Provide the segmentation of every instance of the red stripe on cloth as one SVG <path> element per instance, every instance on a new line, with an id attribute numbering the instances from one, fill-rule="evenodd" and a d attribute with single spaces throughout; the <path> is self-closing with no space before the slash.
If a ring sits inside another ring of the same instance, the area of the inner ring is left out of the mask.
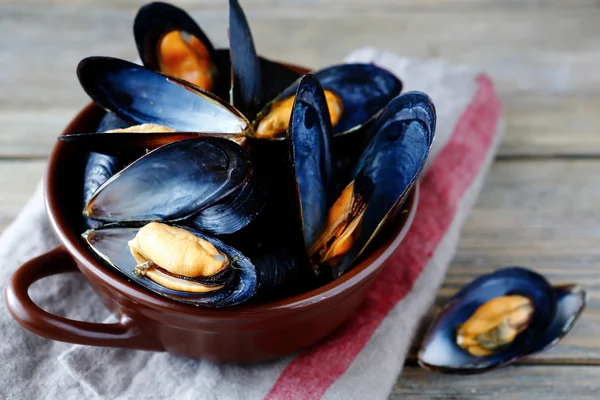
<path id="1" fill-rule="evenodd" d="M 477 77 L 478 87 L 474 97 L 452 132 L 451 138 L 428 169 L 421 182 L 420 201 L 412 227 L 401 245 L 377 277 L 360 309 L 343 327 L 324 341 L 301 353 L 286 367 L 266 397 L 270 400 L 298 399 L 307 400 L 321 398 L 326 391 L 347 369 L 394 306 L 408 294 L 454 219 L 460 201 L 475 178 L 493 141 L 501 112 L 501 103 L 494 92 L 492 82 L 485 74 Z"/>

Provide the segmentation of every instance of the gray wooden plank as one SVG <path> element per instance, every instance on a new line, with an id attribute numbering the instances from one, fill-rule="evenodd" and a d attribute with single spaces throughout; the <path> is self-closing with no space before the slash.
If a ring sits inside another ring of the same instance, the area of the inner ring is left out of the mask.
<path id="1" fill-rule="evenodd" d="M 534 396 L 538 399 L 549 400 L 580 399 L 597 399 L 600 395 L 600 383 L 598 379 L 599 367 L 574 366 L 520 366 L 518 367 L 508 367 L 481 375 L 461 376 L 432 373 L 416 367 L 406 367 L 390 395 L 389 400 L 414 400 L 418 399 L 441 400 L 520 400 Z"/>
<path id="2" fill-rule="evenodd" d="M 22 110 L 8 111 L 0 109 L 0 125 L 3 129 L 0 133 L 0 158 L 45 158 L 49 155 L 56 140 L 71 119 L 75 116 L 76 110 L 55 107 L 36 110 L 32 108 L 26 108 Z"/>
<path id="3" fill-rule="evenodd" d="M 259 3 L 248 8 L 259 51 L 266 55 L 311 66 L 315 68 L 339 61 L 344 54 L 361 45 L 374 45 L 411 56 L 425 58 L 445 57 L 456 63 L 478 64 L 493 76 L 507 110 L 508 133 L 500 154 L 598 154 L 600 147 L 596 139 L 595 128 L 599 122 L 600 76 L 595 72 L 600 59 L 600 43 L 595 39 L 600 31 L 600 27 L 596 22 L 600 9 L 571 9 L 558 12 L 546 8 L 515 11 L 509 8 L 492 13 L 486 11 L 431 13 L 420 10 L 386 12 L 386 7 L 371 7 L 357 0 L 353 5 L 364 8 L 359 13 L 315 2 L 308 12 L 299 2 Z M 81 58 L 91 55 L 109 55 L 131 59 L 136 57 L 131 31 L 131 22 L 139 2 L 122 2 L 119 9 L 105 8 L 97 3 L 64 2 L 62 6 L 30 8 L 29 3 L 22 5 L 0 6 L 0 37 L 5 38 L 0 55 L 0 88 L 0 122 L 4 128 L 0 140 L 0 157 L 46 157 L 55 137 L 88 99 L 80 88 L 75 75 L 75 67 Z M 218 45 L 226 44 L 226 10 L 220 1 L 191 6 L 190 11 Z M 284 42 L 272 31 L 289 32 Z"/>
<path id="4" fill-rule="evenodd" d="M 597 131 L 600 124 L 600 115 L 597 111 L 600 107 L 600 96 L 557 96 L 523 95 L 515 95 L 505 95 L 503 101 L 507 121 L 506 136 L 499 151 L 500 155 L 516 156 L 514 155 L 526 156 L 530 155 L 543 156 L 563 155 L 596 156 L 600 155 L 600 136 Z"/>
<path id="5" fill-rule="evenodd" d="M 553 9 L 560 10 L 576 8 L 591 8 L 597 6 L 597 2 L 593 0 L 573 0 L 569 1 L 561 0 L 367 0 L 246 0 L 242 0 L 241 4 L 245 10 L 251 10 L 265 8 L 308 8 L 325 4 L 329 7 L 345 8 L 354 7 L 362 9 L 366 8 L 385 7 L 386 9 L 421 10 L 434 13 L 448 10 L 457 11 L 489 10 L 506 9 Z M 227 0 L 180 0 L 170 2 L 184 8 L 195 7 L 202 7 L 206 9 L 221 9 L 227 6 Z M 97 2 L 90 0 L 27 0 L 28 4 L 38 6 L 47 6 L 60 4 L 81 7 L 97 6 Z M 147 3 L 147 0 L 129 0 L 125 2 L 121 0 L 104 0 L 101 8 L 110 9 L 126 9 L 133 6 L 137 7 Z M 11 5 L 21 5 L 23 1 L 15 0 L 4 0 L 2 4 Z"/>
<path id="6" fill-rule="evenodd" d="M 343 9 L 338 10 L 323 5 L 308 9 L 267 8 L 248 12 L 259 52 L 267 56 L 318 68 L 338 61 L 351 50 L 363 46 L 376 46 L 412 57 L 427 58 L 444 58 L 453 62 L 479 65 L 495 78 L 501 93 L 514 91 L 552 94 L 563 93 L 600 93 L 600 77 L 595 73 L 600 57 L 600 44 L 596 39 L 600 28 L 596 22 L 600 14 L 600 9 L 573 10 L 562 12 L 539 12 L 535 10 L 487 12 L 430 14 L 423 12 L 390 12 L 377 8 L 353 12 Z M 95 8 L 54 7 L 33 9 L 24 7 L 4 7 L 0 29 L 2 36 L 12 36 L 8 51 L 0 60 L 4 72 L 1 82 L 5 88 L 0 98 L 0 106 L 19 108 L 23 106 L 76 105 L 85 97 L 78 88 L 74 73 L 77 62 L 85 56 L 102 54 L 135 59 L 136 54 L 131 33 L 131 24 L 135 8 L 126 11 Z M 226 45 L 227 10 L 203 10 L 193 7 L 190 11 L 218 46 Z M 286 33 L 286 40 L 282 40 L 272 32 Z"/>

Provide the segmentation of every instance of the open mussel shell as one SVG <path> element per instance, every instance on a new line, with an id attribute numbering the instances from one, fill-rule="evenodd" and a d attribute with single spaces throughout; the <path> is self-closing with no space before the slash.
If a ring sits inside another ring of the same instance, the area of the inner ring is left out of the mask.
<path id="1" fill-rule="evenodd" d="M 135 124 L 151 123 L 166 126 L 180 132 L 226 133 L 233 134 L 244 133 L 251 128 L 250 123 L 240 112 L 213 94 L 180 79 L 163 75 L 133 63 L 111 57 L 89 57 L 80 62 L 77 72 L 81 85 L 88 95 L 100 106 L 126 121 Z"/>
<path id="2" fill-rule="evenodd" d="M 206 293 L 193 293 L 170 289 L 163 286 L 146 277 L 134 273 L 136 263 L 128 247 L 128 242 L 134 239 L 140 229 L 134 228 L 109 228 L 87 231 L 82 234 L 83 238 L 96 255 L 113 268 L 124 275 L 130 280 L 149 290 L 167 298 L 194 305 L 217 308 L 237 305 L 245 302 L 252 298 L 256 292 L 258 283 L 256 269 L 250 260 L 237 250 L 216 239 L 189 228 L 179 227 L 185 229 L 198 237 L 211 243 L 219 251 L 227 256 L 231 262 L 230 266 L 213 279 L 207 278 L 206 284 L 224 286 L 220 289 Z"/>
<path id="3" fill-rule="evenodd" d="M 253 174 L 250 154 L 233 141 L 212 137 L 203 137 L 178 141 L 161 147 L 143 156 L 112 177 L 99 188 L 88 202 L 84 211 L 85 216 L 108 223 L 163 221 L 174 221 L 187 218 L 213 205 L 238 190 L 251 179 Z"/>
<path id="4" fill-rule="evenodd" d="M 339 64 L 318 71 L 310 72 L 316 76 L 324 90 L 331 91 L 340 98 L 343 108 L 339 121 L 333 127 L 333 134 L 337 136 L 359 130 L 374 118 L 382 108 L 402 91 L 402 83 L 396 76 L 387 70 L 372 64 L 357 64 Z M 263 118 L 268 114 L 275 103 L 293 96 L 296 92 L 300 81 L 297 80 L 273 99 L 261 110 L 253 124 L 256 128 Z"/>
<path id="5" fill-rule="evenodd" d="M 215 49 L 206 35 L 194 20 L 183 10 L 173 5 L 162 2 L 152 2 L 141 7 L 136 15 L 133 28 L 137 49 L 144 66 L 155 71 L 186 80 L 206 90 L 221 95 L 219 88 L 219 72 L 215 63 Z"/>
<path id="6" fill-rule="evenodd" d="M 363 215 L 358 236 L 348 252 L 344 254 L 333 269 L 334 277 L 340 276 L 355 262 L 387 222 L 394 219 L 400 211 L 415 183 L 422 171 L 430 151 L 435 134 L 435 108 L 431 100 L 426 94 L 419 92 L 408 92 L 395 98 L 384 108 L 367 133 L 372 138 L 358 161 L 352 178 L 353 182 L 361 182 L 364 188 L 369 188 L 368 203 Z M 414 112 L 414 107 L 425 108 L 428 113 Z"/>
<path id="7" fill-rule="evenodd" d="M 586 295 L 583 289 L 576 285 L 568 285 L 552 287 L 544 277 L 528 269 L 517 267 L 506 267 L 478 278 L 455 294 L 442 309 L 430 327 L 422 343 L 418 357 L 419 364 L 426 369 L 445 373 L 466 374 L 482 373 L 517 361 L 531 356 L 552 346 L 569 331 L 585 306 Z M 475 356 L 466 351 L 457 344 L 457 329 L 470 318 L 477 309 L 489 300 L 508 295 L 518 295 L 528 298 L 533 305 L 533 313 L 526 328 L 515 336 L 513 341 L 489 355 Z"/>
<path id="8" fill-rule="evenodd" d="M 306 74 L 301 80 L 297 90 L 290 121 L 289 134 L 289 153 L 291 167 L 290 176 L 295 179 L 291 186 L 295 193 L 306 244 L 308 249 L 322 230 L 333 193 L 333 139 L 331 123 L 323 89 L 314 75 Z"/>

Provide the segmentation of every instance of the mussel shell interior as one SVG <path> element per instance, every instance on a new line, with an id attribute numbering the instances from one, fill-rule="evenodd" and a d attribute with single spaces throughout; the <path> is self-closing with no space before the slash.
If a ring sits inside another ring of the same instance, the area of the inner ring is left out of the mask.
<path id="1" fill-rule="evenodd" d="M 174 31 L 184 32 L 197 38 L 206 48 L 211 58 L 214 58 L 215 50 L 212 44 L 206 35 L 193 19 L 183 10 L 173 5 L 162 2 L 152 2 L 141 7 L 136 15 L 133 28 L 134 36 L 140 57 L 146 67 L 159 71 L 160 67 L 159 61 L 160 57 L 159 52 L 159 48 L 160 40 L 168 33 Z"/>
<path id="2" fill-rule="evenodd" d="M 557 305 L 556 312 L 551 323 L 539 338 L 535 340 L 534 344 L 527 354 L 523 354 L 521 358 L 527 357 L 545 350 L 554 345 L 563 337 L 567 334 L 583 311 L 587 302 L 587 295 L 585 291 L 580 285 L 569 285 L 555 286 L 554 289 Z"/>
<path id="3" fill-rule="evenodd" d="M 481 276 L 460 290 L 442 309 L 426 335 L 419 353 L 419 363 L 425 368 L 442 372 L 463 373 L 478 373 L 501 366 L 519 359 L 540 347 L 540 337 L 551 325 L 557 311 L 557 297 L 555 291 L 544 277 L 530 270 L 518 267 L 507 267 L 490 274 Z M 458 327 L 470 317 L 478 307 L 494 297 L 517 294 L 530 298 L 534 305 L 534 311 L 527 329 L 520 333 L 511 344 L 489 356 L 477 357 L 471 355 L 456 344 L 456 334 Z M 569 312 L 573 308 L 565 303 L 565 311 Z"/>
<path id="4" fill-rule="evenodd" d="M 107 228 L 103 229 L 86 231 L 82 236 L 96 255 L 103 259 L 106 263 L 119 272 L 123 274 L 130 280 L 160 295 L 180 302 L 216 308 L 241 304 L 254 296 L 257 288 L 257 276 L 255 268 L 248 258 L 235 249 L 214 238 L 209 237 L 189 228 L 185 228 L 197 236 L 212 243 L 218 250 L 227 255 L 233 262 L 230 273 L 237 274 L 232 280 L 230 276 L 225 277 L 228 284 L 222 289 L 206 293 L 187 293 L 166 288 L 147 278 L 138 276 L 133 273 L 136 263 L 129 250 L 128 242 L 136 236 L 138 229 L 134 228 Z M 212 282 L 216 285 L 221 282 Z"/>
<path id="5" fill-rule="evenodd" d="M 143 67 L 123 60 L 107 57 L 89 57 L 80 62 L 77 72 L 81 85 L 88 95 L 100 106 L 112 112 L 122 119 L 135 124 L 153 123 L 169 127 L 181 132 L 242 133 L 250 129 L 250 123 L 241 113 L 216 96 L 180 79 L 166 76 Z"/>
<path id="6" fill-rule="evenodd" d="M 237 190 L 251 178 L 252 172 L 251 157 L 241 146 L 227 139 L 211 137 L 203 137 L 175 142 L 161 147 L 143 156 L 115 175 L 102 185 L 89 201 L 85 209 L 89 217 L 102 221 L 123 223 L 129 221 L 147 222 L 152 221 L 172 221 L 188 217 L 214 204 Z"/>
<path id="7" fill-rule="evenodd" d="M 402 91 L 402 82 L 389 71 L 371 64 L 338 64 L 312 73 L 317 77 L 324 90 L 329 90 L 340 96 L 344 108 L 341 118 L 338 123 L 333 129 L 334 135 L 344 134 L 360 128 L 374 117 L 389 102 Z M 254 123 L 256 125 L 263 116 L 267 114 L 271 104 L 277 100 L 286 98 L 295 94 L 299 83 L 299 79 L 284 90 L 263 109 Z"/>
<path id="8" fill-rule="evenodd" d="M 413 119 L 405 119 L 405 115 L 415 106 L 412 101 L 413 95 L 419 96 L 422 101 L 418 104 L 432 104 L 428 96 L 422 93 L 412 92 L 399 96 L 389 103 L 385 110 L 376 120 L 371 128 L 373 138 L 364 151 L 356 166 L 353 179 L 357 179 L 362 175 L 369 177 L 375 186 L 365 212 L 359 237 L 352 247 L 335 268 L 334 275 L 338 276 L 344 273 L 361 254 L 387 221 L 393 219 L 396 212 L 400 211 L 422 170 L 428 157 L 435 133 L 431 121 L 420 119 L 418 115 Z M 406 99 L 412 100 L 408 103 L 404 103 Z"/>

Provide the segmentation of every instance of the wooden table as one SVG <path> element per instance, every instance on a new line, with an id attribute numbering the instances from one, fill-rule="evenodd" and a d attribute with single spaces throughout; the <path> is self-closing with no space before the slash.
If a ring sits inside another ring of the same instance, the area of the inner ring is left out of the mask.
<path id="1" fill-rule="evenodd" d="M 525 399 L 599 398 L 600 388 L 600 339 L 600 303 L 597 296 L 600 287 L 600 149 L 600 9 L 596 0 L 330 0 L 243 0 L 260 54 L 318 68 L 341 60 L 344 55 L 358 46 L 373 45 L 408 56 L 444 59 L 481 66 L 492 75 L 506 107 L 508 132 L 477 204 L 463 230 L 460 245 L 438 298 L 438 305 L 476 276 L 506 265 L 524 265 L 544 273 L 553 283 L 572 281 L 585 284 L 591 296 L 589 306 L 569 336 L 553 349 L 526 362 L 481 376 L 454 377 L 426 372 L 410 358 L 390 398 L 483 399 Z M 0 231 L 9 223 L 29 197 L 44 169 L 46 158 L 59 132 L 88 99 L 78 85 L 74 70 L 79 60 L 89 55 L 107 55 L 131 59 L 136 56 L 131 27 L 133 16 L 143 1 L 93 0 L 3 0 L 0 10 Z M 227 9 L 225 0 L 181 0 L 176 3 L 190 11 L 217 45 L 226 46 Z"/>

